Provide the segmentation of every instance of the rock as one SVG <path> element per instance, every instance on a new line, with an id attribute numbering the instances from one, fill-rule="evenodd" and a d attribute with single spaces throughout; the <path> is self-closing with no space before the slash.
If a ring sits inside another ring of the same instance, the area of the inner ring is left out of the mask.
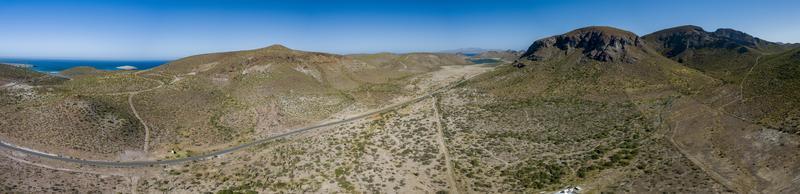
<path id="1" fill-rule="evenodd" d="M 572 31 L 562 35 L 553 36 L 539 40 L 533 43 L 521 58 L 537 61 L 545 60 L 555 56 L 561 56 L 572 52 L 579 51 L 586 57 L 590 59 L 607 62 L 615 61 L 622 62 L 629 62 L 636 61 L 637 57 L 633 54 L 630 54 L 629 50 L 640 50 L 643 46 L 643 41 L 636 35 L 630 32 L 610 27 L 587 27 Z"/>

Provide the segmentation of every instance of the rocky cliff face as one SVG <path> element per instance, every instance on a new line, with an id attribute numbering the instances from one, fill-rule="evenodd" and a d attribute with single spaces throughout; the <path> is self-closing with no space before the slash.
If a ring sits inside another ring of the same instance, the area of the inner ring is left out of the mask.
<path id="1" fill-rule="evenodd" d="M 636 35 L 630 32 L 610 27 L 587 27 L 572 31 L 562 35 L 553 36 L 536 41 L 530 46 L 526 53 L 523 54 L 521 58 L 538 61 L 545 60 L 556 56 L 569 54 L 573 52 L 580 52 L 586 57 L 590 59 L 607 62 L 632 62 L 636 61 L 638 57 L 631 51 L 638 50 L 642 50 L 644 45 L 642 40 Z"/>

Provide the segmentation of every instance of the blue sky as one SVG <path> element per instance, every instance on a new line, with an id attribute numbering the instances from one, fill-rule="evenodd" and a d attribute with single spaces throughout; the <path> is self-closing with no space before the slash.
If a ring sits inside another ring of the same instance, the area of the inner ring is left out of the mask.
<path id="1" fill-rule="evenodd" d="M 202 0 L 184 1 L 153 0 L 131 1 L 85 1 L 0 0 L 0 57 L 95 59 L 172 59 L 202 53 L 259 48 L 273 44 L 282 44 L 294 49 L 346 54 L 351 53 L 432 51 L 471 47 L 498 49 L 525 49 L 534 40 L 589 25 L 607 25 L 629 30 L 641 35 L 665 28 L 688 24 L 698 25 L 709 31 L 722 27 L 734 28 L 771 41 L 800 42 L 800 1 L 788 0 L 759 1 L 753 0 L 708 0 L 632 1 L 622 0 L 568 1 L 564 0 L 496 1 L 469 0 L 457 1 L 416 1 L 267 1 L 245 0 L 213 1 Z"/>

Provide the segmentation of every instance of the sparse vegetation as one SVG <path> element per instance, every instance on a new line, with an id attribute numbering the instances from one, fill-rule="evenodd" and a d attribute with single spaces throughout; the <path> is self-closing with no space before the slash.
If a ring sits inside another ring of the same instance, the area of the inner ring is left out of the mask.
<path id="1" fill-rule="evenodd" d="M 132 168 L 112 168 L 54 162 L 3 149 L 0 182 L 1 191 L 60 192 L 104 192 L 315 193 L 545 193 L 577 184 L 591 192 L 651 193 L 700 193 L 790 191 L 798 167 L 798 139 L 800 54 L 797 49 L 775 55 L 784 48 L 766 43 L 728 46 L 724 41 L 671 56 L 675 48 L 653 47 L 652 41 L 676 41 L 655 35 L 642 38 L 630 32 L 608 27 L 589 27 L 539 41 L 513 63 L 502 62 L 496 66 L 463 66 L 471 63 L 462 55 L 430 53 L 351 55 L 347 56 L 291 50 L 279 45 L 253 50 L 191 56 L 147 71 L 100 71 L 89 69 L 72 69 L 69 80 L 46 76 L 19 69 L 0 70 L 0 83 L 12 83 L 0 90 L 0 134 L 6 142 L 81 159 L 124 161 L 183 159 L 268 137 L 282 136 L 298 128 L 339 121 L 400 102 L 409 102 L 367 117 L 292 134 L 276 140 L 246 147 L 239 151 L 173 165 Z M 506 60 L 517 52 L 490 53 Z M 151 148 L 143 151 L 146 138 Z M 757 66 L 739 64 L 758 61 Z"/>

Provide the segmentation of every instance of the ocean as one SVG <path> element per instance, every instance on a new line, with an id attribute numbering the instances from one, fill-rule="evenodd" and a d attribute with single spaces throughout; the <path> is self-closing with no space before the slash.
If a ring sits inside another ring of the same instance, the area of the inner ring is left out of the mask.
<path id="1" fill-rule="evenodd" d="M 134 61 L 108 60 L 74 60 L 52 59 L 7 59 L 0 59 L 0 63 L 24 64 L 31 65 L 33 70 L 49 73 L 56 73 L 77 66 L 89 66 L 103 70 L 113 70 L 130 69 L 132 66 L 139 70 L 149 69 L 169 62 L 169 61 L 150 60 Z"/>

